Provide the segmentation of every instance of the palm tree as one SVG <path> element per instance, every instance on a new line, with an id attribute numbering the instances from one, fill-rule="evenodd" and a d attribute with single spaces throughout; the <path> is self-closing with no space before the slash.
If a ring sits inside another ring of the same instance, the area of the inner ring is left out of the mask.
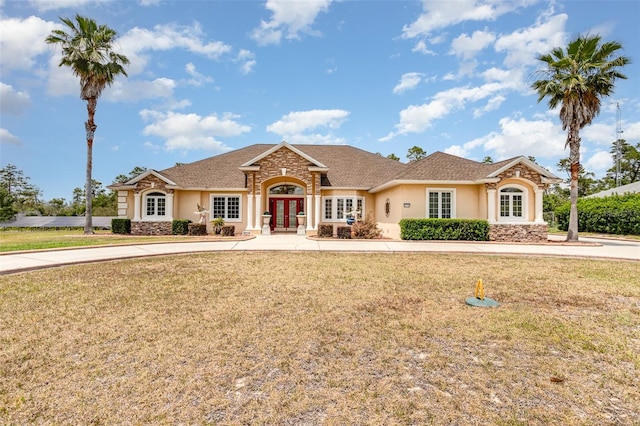
<path id="1" fill-rule="evenodd" d="M 579 131 L 591 122 L 600 112 L 601 98 L 608 96 L 613 92 L 615 79 L 626 79 L 626 76 L 620 73 L 619 68 L 630 63 L 630 59 L 624 56 L 616 56 L 616 52 L 622 48 L 621 44 L 612 41 L 600 44 L 601 36 L 579 36 L 567 46 L 566 51 L 560 47 L 555 48 L 549 53 L 537 57 L 546 67 L 538 72 L 543 76 L 531 85 L 539 95 L 538 102 L 548 97 L 548 104 L 551 109 L 561 106 L 559 115 L 563 130 L 568 130 L 565 148 L 569 145 L 570 153 L 569 157 L 571 176 L 570 195 L 571 205 L 567 241 L 578 241 L 578 224 L 577 211 L 578 183 L 580 167 L 580 140 Z"/>
<path id="2" fill-rule="evenodd" d="M 92 196 L 91 192 L 92 174 L 92 150 L 95 131 L 97 127 L 94 121 L 97 101 L 105 87 L 111 85 L 119 74 L 127 76 L 124 66 L 130 63 L 128 58 L 123 55 L 113 52 L 112 45 L 116 36 L 116 32 L 105 25 L 97 25 L 94 20 L 79 15 L 75 15 L 75 22 L 69 18 L 60 18 L 70 32 L 58 29 L 54 30 L 45 40 L 47 43 L 60 45 L 62 49 L 62 58 L 58 66 L 69 66 L 75 76 L 79 77 L 81 90 L 80 97 L 87 102 L 88 119 L 85 124 L 87 147 L 86 180 L 85 184 L 86 204 L 84 234 L 92 234 Z"/>

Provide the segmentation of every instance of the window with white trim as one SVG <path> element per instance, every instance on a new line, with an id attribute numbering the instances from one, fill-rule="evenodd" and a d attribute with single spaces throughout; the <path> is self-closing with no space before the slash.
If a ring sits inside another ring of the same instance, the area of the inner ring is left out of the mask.
<path id="1" fill-rule="evenodd" d="M 241 196 L 233 195 L 212 195 L 211 200 L 210 217 L 213 219 L 220 217 L 229 222 L 241 222 Z"/>
<path id="2" fill-rule="evenodd" d="M 364 206 L 364 197 L 351 197 L 338 196 L 334 197 L 324 197 L 323 210 L 323 217 L 325 221 L 346 221 L 347 217 L 353 212 L 357 212 L 359 220 L 363 218 Z"/>
<path id="3" fill-rule="evenodd" d="M 455 189 L 427 189 L 427 218 L 456 218 L 455 207 Z"/>
<path id="4" fill-rule="evenodd" d="M 155 218 L 164 218 L 166 215 L 166 195 L 161 192 L 153 192 L 145 195 L 145 199 L 144 203 L 145 207 L 145 217 L 150 219 Z"/>
<path id="5" fill-rule="evenodd" d="M 524 215 L 527 198 L 527 192 L 521 187 L 513 185 L 500 188 L 499 195 L 499 215 L 501 220 L 524 220 Z"/>

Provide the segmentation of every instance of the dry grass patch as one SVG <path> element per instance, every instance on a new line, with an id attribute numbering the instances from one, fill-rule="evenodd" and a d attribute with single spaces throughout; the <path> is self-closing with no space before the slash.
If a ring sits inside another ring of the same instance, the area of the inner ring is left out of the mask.
<path id="1" fill-rule="evenodd" d="M 217 253 L 103 263 L 0 277 L 0 423 L 107 424 L 450 424 L 637 424 L 640 420 L 640 290 L 638 263 L 563 259 L 419 254 Z M 493 310 L 465 306 L 478 278 L 483 278 L 488 295 L 502 304 Z"/>

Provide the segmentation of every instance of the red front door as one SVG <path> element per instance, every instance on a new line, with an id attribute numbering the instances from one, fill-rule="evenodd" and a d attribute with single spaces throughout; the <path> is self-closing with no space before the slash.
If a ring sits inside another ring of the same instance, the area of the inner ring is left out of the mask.
<path id="1" fill-rule="evenodd" d="M 269 210 L 272 216 L 271 223 L 271 229 L 275 231 L 294 232 L 297 228 L 297 221 L 296 216 L 298 212 L 304 211 L 304 198 L 271 198 L 269 203 L 270 205 Z"/>

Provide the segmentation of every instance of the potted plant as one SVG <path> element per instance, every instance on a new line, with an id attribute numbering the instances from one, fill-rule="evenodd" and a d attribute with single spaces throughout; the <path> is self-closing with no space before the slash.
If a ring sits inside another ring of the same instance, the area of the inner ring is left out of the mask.
<path id="1" fill-rule="evenodd" d="M 263 221 L 263 225 L 269 225 L 272 216 L 270 212 L 269 211 L 265 211 L 262 215 Z"/>
<path id="2" fill-rule="evenodd" d="M 296 216 L 297 218 L 298 226 L 304 226 L 305 224 L 305 213 L 304 211 L 300 211 Z"/>
<path id="3" fill-rule="evenodd" d="M 221 233 L 222 227 L 223 227 L 225 223 L 223 218 L 222 217 L 218 217 L 212 220 L 211 221 L 212 226 L 215 234 L 218 235 Z"/>

